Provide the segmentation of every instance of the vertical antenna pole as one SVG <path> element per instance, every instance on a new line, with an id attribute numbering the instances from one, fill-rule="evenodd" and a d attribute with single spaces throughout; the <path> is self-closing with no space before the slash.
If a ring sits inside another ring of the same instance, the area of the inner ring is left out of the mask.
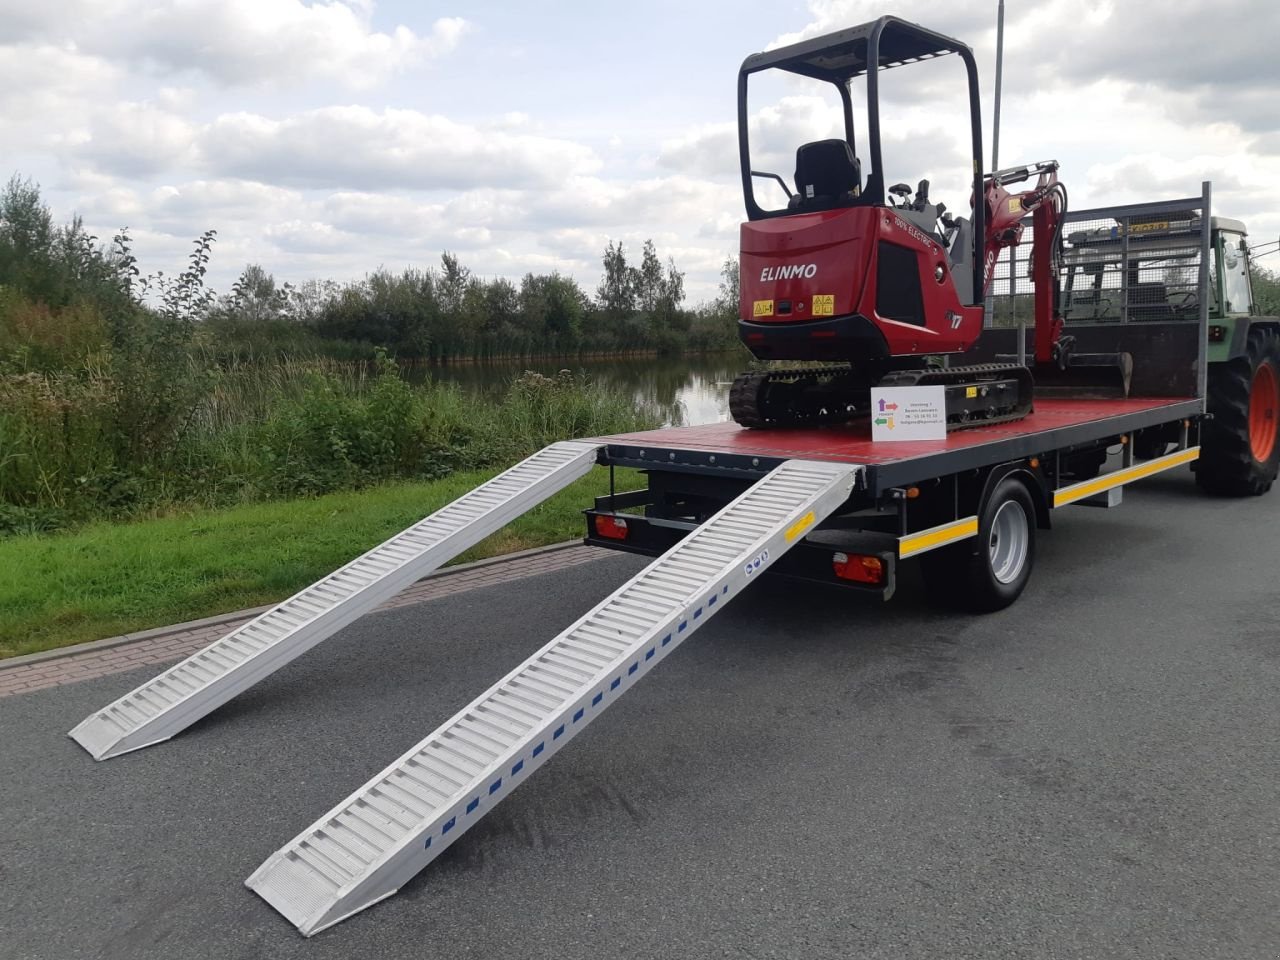
<path id="1" fill-rule="evenodd" d="M 999 0 L 997 16 L 997 40 L 995 78 L 993 129 L 992 170 L 999 170 L 1000 111 L 1001 111 L 1002 75 L 1004 20 L 1005 0 Z"/>

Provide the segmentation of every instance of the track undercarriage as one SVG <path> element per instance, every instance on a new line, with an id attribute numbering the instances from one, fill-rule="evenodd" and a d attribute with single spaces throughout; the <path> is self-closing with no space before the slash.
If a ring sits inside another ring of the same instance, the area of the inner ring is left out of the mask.
<path id="1" fill-rule="evenodd" d="M 1033 378 L 1027 367 L 1014 364 L 984 364 L 948 368 L 930 367 L 893 371 L 873 379 L 851 365 L 832 365 L 745 373 L 736 378 L 730 390 L 730 412 L 736 422 L 748 428 L 777 428 L 834 425 L 865 417 L 871 412 L 870 387 L 946 386 L 947 426 L 951 430 L 1020 419 L 1032 411 Z"/>

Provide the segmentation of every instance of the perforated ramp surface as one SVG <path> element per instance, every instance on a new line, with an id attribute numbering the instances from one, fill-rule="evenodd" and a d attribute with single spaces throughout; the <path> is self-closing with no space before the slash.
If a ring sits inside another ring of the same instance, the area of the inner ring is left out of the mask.
<path id="1" fill-rule="evenodd" d="M 857 466 L 793 461 L 779 466 L 418 744 L 274 854 L 245 882 L 308 936 L 388 896 L 415 875 L 729 601 L 754 578 L 846 500 L 860 470 Z"/>
<path id="2" fill-rule="evenodd" d="M 281 667 L 365 613 L 587 473 L 594 463 L 599 444 L 587 440 L 552 444 L 239 628 L 83 720 L 68 734 L 99 761 L 166 740 Z"/>

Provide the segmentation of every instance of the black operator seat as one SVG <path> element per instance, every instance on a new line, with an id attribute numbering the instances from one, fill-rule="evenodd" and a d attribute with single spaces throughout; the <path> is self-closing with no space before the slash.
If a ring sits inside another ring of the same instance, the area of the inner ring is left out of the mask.
<path id="1" fill-rule="evenodd" d="M 828 139 L 804 144 L 797 148 L 795 178 L 797 193 L 790 202 L 789 209 L 809 212 L 853 205 L 859 201 L 861 183 L 860 164 L 848 142 L 840 139 Z"/>

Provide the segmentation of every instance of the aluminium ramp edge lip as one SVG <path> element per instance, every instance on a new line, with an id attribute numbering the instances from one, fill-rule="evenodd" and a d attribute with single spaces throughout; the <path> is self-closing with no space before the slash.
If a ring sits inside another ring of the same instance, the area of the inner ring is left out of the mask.
<path id="1" fill-rule="evenodd" d="M 861 466 L 792 460 L 774 469 L 480 696 L 267 859 L 245 882 L 307 937 L 396 892 L 590 722 L 790 548 L 848 499 Z"/>
<path id="2" fill-rule="evenodd" d="M 602 445 L 592 441 L 566 441 L 546 447 L 221 638 L 94 713 L 68 733 L 97 760 L 106 759 L 167 740 L 395 594 L 589 472 Z"/>

